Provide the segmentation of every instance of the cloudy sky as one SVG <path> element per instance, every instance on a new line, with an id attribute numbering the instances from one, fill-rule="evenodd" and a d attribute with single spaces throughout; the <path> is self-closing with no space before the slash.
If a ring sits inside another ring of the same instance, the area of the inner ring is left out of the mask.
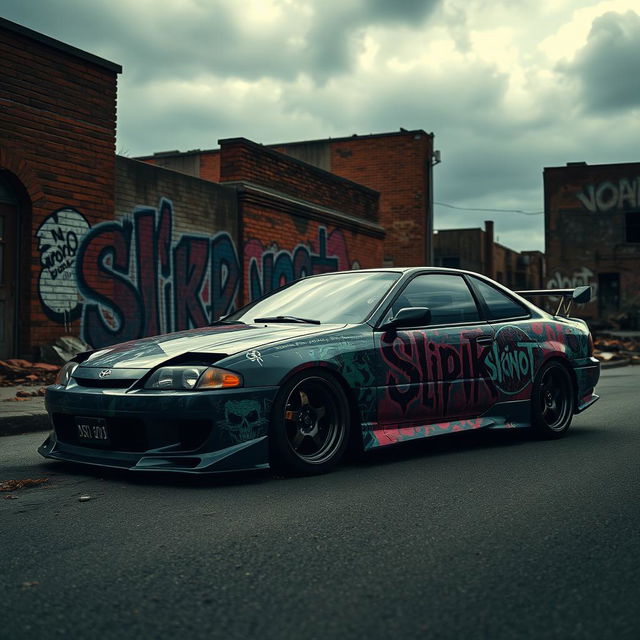
<path id="1" fill-rule="evenodd" d="M 394 131 L 400 128 L 432 130 L 443 160 L 435 169 L 435 229 L 480 226 L 485 219 L 494 219 L 499 242 L 516 249 L 543 249 L 543 168 L 580 160 L 595 164 L 640 161 L 640 8 L 638 0 L 113 0 L 0 0 L 1 16 L 123 65 L 118 102 L 118 153 L 133 156 L 174 149 L 215 148 L 220 138 L 243 136 L 263 144 Z"/>

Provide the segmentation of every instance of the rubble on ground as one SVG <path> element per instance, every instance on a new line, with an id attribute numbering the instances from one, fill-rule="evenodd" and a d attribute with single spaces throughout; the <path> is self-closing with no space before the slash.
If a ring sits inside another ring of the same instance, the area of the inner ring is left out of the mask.
<path id="1" fill-rule="evenodd" d="M 594 338 L 594 356 L 603 363 L 612 363 L 628 361 L 632 364 L 640 364 L 640 340 L 629 338 L 601 337 Z"/>
<path id="2" fill-rule="evenodd" d="M 11 492 L 17 490 L 41 485 L 48 482 L 49 478 L 45 477 L 43 478 L 28 478 L 20 480 L 8 480 L 0 483 L 0 492 Z"/>
<path id="3" fill-rule="evenodd" d="M 9 359 L 7 360 L 0 360 L 0 386 L 14 386 L 18 385 L 42 387 L 53 383 L 60 366 L 42 362 L 32 362 L 21 359 Z"/>

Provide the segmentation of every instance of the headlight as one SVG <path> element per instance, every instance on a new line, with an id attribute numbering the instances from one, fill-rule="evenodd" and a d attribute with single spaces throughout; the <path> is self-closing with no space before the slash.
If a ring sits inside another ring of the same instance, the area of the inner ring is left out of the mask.
<path id="1" fill-rule="evenodd" d="M 145 385 L 144 389 L 165 390 L 184 390 L 217 389 L 239 387 L 243 384 L 239 375 L 215 367 L 197 366 L 176 366 L 174 367 L 163 367 L 157 370 L 150 376 Z"/>
<path id="2" fill-rule="evenodd" d="M 55 379 L 54 384 L 65 386 L 67 385 L 74 371 L 78 366 L 78 362 L 72 362 L 70 361 L 63 365 L 61 369 L 59 370 Z"/>

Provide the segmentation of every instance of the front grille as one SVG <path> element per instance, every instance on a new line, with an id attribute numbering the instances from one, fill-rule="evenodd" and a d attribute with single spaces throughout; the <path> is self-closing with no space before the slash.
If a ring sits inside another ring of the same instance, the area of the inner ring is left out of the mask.
<path id="1" fill-rule="evenodd" d="M 117 451 L 140 452 L 164 447 L 175 446 L 171 451 L 192 451 L 198 449 L 205 441 L 212 430 L 212 422 L 208 420 L 152 420 L 147 424 L 143 419 L 135 418 L 106 418 L 106 424 L 109 434 L 110 442 L 108 446 L 97 444 L 90 444 L 80 441 L 78 436 L 75 417 L 67 414 L 52 414 L 53 422 L 57 437 L 62 442 L 78 446 Z"/>
<path id="2" fill-rule="evenodd" d="M 75 382 L 80 386 L 91 388 L 127 389 L 133 385 L 136 380 L 134 379 L 102 379 L 80 378 L 74 377 Z"/>

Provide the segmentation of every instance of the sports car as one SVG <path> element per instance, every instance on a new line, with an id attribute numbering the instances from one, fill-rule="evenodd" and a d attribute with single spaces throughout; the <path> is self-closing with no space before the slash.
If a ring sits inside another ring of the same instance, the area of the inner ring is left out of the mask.
<path id="1" fill-rule="evenodd" d="M 53 429 L 38 451 L 47 458 L 139 471 L 218 472 L 268 468 L 291 474 L 314 474 L 331 470 L 349 449 L 365 451 L 408 440 L 475 429 L 527 428 L 544 437 L 557 438 L 568 431 L 573 415 L 585 410 L 599 398 L 593 393 L 600 373 L 587 323 L 568 316 L 570 303 L 588 301 L 590 288 L 515 292 L 479 274 L 463 270 L 426 268 L 378 269 L 312 275 L 288 284 L 209 326 L 132 341 L 80 354 L 63 366 L 55 383 L 46 390 L 46 405 Z M 551 314 L 529 301 L 530 296 L 555 295 L 559 308 Z"/>

